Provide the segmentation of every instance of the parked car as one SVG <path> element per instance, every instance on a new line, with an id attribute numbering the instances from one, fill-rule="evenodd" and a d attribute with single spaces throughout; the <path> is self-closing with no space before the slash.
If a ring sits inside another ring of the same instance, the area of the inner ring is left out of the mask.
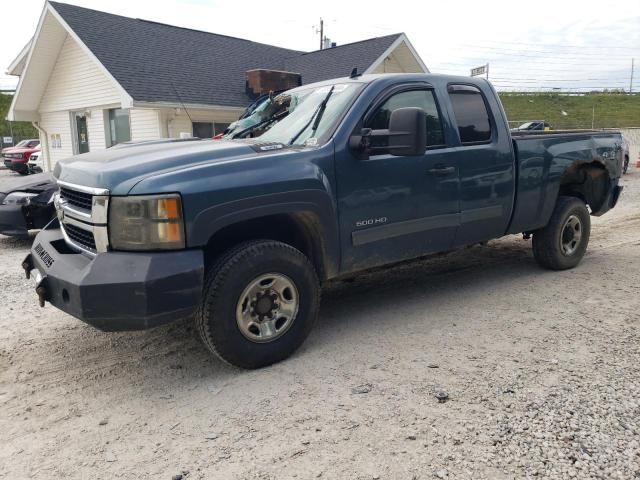
<path id="1" fill-rule="evenodd" d="M 629 164 L 630 160 L 630 145 L 627 139 L 623 134 L 622 137 L 622 144 L 623 168 L 623 172 L 625 175 L 628 171 Z"/>
<path id="2" fill-rule="evenodd" d="M 551 130 L 551 125 L 544 121 L 540 120 L 534 121 L 527 122 L 511 130 L 516 132 L 523 131 L 547 131 Z"/>
<path id="3" fill-rule="evenodd" d="M 0 151 L 0 155 L 4 155 L 5 151 L 7 151 L 11 150 L 15 148 L 33 148 L 39 145 L 40 143 L 39 139 L 27 139 L 21 141 L 17 144 L 14 146 L 6 147 L 1 150 Z"/>
<path id="4" fill-rule="evenodd" d="M 54 177 L 48 173 L 41 173 L 24 178 L 15 176 L 4 178 L 0 181 L 0 234 L 11 236 L 27 236 L 30 230 L 41 229 L 55 217 L 55 209 L 53 203 L 53 196 L 58 188 Z"/>
<path id="5" fill-rule="evenodd" d="M 357 272 L 518 233 L 533 237 L 533 254 L 539 265 L 552 270 L 572 269 L 584 258 L 590 236 L 590 215 L 600 216 L 615 206 L 622 188 L 618 184 L 622 169 L 619 132 L 548 133 L 539 135 L 511 134 L 495 89 L 484 79 L 426 74 L 356 76 L 307 85 L 289 91 L 288 114 L 257 139 L 168 141 L 81 155 L 59 162 L 54 171 L 61 189 L 55 200 L 58 219 L 37 235 L 33 248 L 22 264 L 28 276 L 33 274 L 40 304 L 49 303 L 100 329 L 109 331 L 146 329 L 192 315 L 206 348 L 227 362 L 245 368 L 261 367 L 287 358 L 303 343 L 318 317 L 321 284 Z"/>
<path id="6" fill-rule="evenodd" d="M 4 166 L 22 175 L 30 174 L 28 164 L 29 159 L 32 154 L 40 151 L 40 145 L 31 148 L 27 146 L 18 148 L 17 147 L 8 151 L 3 154 Z"/>
<path id="7" fill-rule="evenodd" d="M 44 170 L 44 165 L 43 158 L 40 151 L 31 154 L 28 161 L 28 167 L 29 173 L 42 173 Z"/>

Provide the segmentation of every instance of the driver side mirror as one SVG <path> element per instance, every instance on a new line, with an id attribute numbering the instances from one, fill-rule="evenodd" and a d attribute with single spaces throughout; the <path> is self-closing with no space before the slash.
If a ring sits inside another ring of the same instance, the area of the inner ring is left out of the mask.
<path id="1" fill-rule="evenodd" d="M 427 115 L 422 109 L 414 107 L 405 107 L 392 111 L 389 122 L 389 128 L 385 130 L 375 130 L 367 128 L 363 128 L 359 135 L 352 136 L 350 140 L 350 147 L 359 152 L 364 156 L 368 157 L 368 153 L 385 152 L 395 156 L 419 156 L 425 153 L 427 145 Z M 387 146 L 378 146 L 372 145 L 371 138 L 376 137 L 385 137 L 389 140 Z"/>

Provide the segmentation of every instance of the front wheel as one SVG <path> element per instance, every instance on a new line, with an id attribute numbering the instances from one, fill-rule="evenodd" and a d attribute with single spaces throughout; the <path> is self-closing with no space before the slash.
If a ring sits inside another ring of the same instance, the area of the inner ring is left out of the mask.
<path id="1" fill-rule="evenodd" d="M 206 276 L 202 303 L 196 318 L 197 328 L 204 343 L 209 350 L 228 363 L 243 368 L 251 369 L 263 367 L 287 358 L 302 344 L 310 332 L 317 318 L 320 300 L 320 285 L 314 268 L 305 255 L 291 246 L 280 242 L 264 240 L 242 244 L 229 251 L 211 266 Z"/>
<path id="2" fill-rule="evenodd" d="M 534 257 L 541 266 L 554 270 L 563 270 L 575 267 L 582 259 L 587 249 L 590 233 L 590 214 L 584 202 L 577 198 L 563 196 L 559 198 L 553 213 L 547 225 L 543 228 L 534 232 L 533 237 L 533 249 Z"/>

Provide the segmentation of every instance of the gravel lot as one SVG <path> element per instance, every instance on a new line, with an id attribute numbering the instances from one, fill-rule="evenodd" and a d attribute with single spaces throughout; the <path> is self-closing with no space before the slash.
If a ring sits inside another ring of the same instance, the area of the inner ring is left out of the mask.
<path id="1" fill-rule="evenodd" d="M 512 237 L 329 286 L 325 291 L 319 324 L 302 349 L 287 362 L 249 373 L 229 368 L 207 354 L 187 322 L 150 331 L 118 334 L 101 333 L 49 306 L 38 308 L 33 287 L 18 267 L 31 242 L 0 237 L 0 478 L 289 479 L 573 478 L 640 478 L 640 181 L 640 171 L 633 169 L 623 181 L 626 187 L 620 207 L 594 222 L 589 254 L 578 268 L 564 272 L 546 272 L 535 265 L 528 242 Z"/>

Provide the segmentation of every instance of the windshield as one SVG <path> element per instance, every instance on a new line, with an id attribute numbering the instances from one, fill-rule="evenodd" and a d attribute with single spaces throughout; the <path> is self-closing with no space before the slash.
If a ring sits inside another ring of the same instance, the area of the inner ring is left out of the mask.
<path id="1" fill-rule="evenodd" d="M 225 133 L 225 137 L 233 138 L 250 127 L 259 125 L 285 111 L 288 106 L 289 98 L 286 94 L 282 94 L 273 98 L 267 97 L 258 105 L 255 108 L 251 114 L 231 124 Z M 258 130 L 251 136 L 258 136 L 261 132 Z"/>
<path id="2" fill-rule="evenodd" d="M 313 88 L 287 92 L 275 98 L 286 97 L 288 100 L 288 115 L 281 120 L 259 137 L 263 141 L 295 145 L 316 145 L 319 139 L 328 133 L 335 125 L 362 86 L 361 83 L 354 82 L 329 85 Z"/>

